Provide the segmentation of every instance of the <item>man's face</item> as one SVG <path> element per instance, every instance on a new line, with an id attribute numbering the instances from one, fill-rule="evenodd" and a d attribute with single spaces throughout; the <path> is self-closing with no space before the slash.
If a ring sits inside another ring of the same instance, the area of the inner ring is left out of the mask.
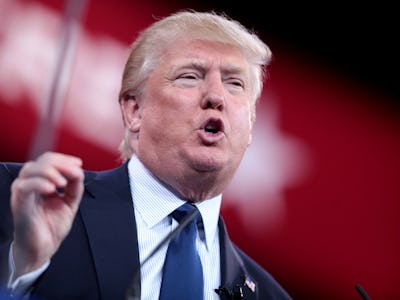
<path id="1" fill-rule="evenodd" d="M 140 127 L 135 152 L 150 170 L 168 184 L 175 186 L 174 180 L 184 180 L 194 174 L 216 176 L 215 180 L 230 181 L 234 174 L 251 139 L 251 112 L 249 66 L 243 55 L 238 49 L 226 44 L 201 40 L 173 42 L 162 55 L 158 64 L 146 83 L 143 94 L 137 98 Z"/>

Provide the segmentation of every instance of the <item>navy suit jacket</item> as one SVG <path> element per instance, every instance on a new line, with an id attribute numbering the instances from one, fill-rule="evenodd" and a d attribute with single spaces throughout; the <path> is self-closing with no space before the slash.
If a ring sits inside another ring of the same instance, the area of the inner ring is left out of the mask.
<path id="1" fill-rule="evenodd" d="M 74 299 L 91 300 L 99 299 L 108 300 L 121 300 L 126 299 L 126 292 L 139 265 L 138 244 L 134 211 L 129 183 L 127 165 L 123 164 L 119 167 L 111 170 L 96 172 L 85 171 L 85 190 L 81 204 L 71 230 L 52 259 L 49 267 L 34 284 L 31 295 L 38 300 Z M 243 293 L 243 299 L 292 299 L 289 295 L 273 277 L 237 247 L 229 238 L 222 217 L 219 221 L 221 259 L 221 299 L 242 299 L 238 296 Z M 10 207 L 10 185 L 18 174 L 22 164 L 14 163 L 1 163 L 0 168 L 0 262 L 1 274 L 4 284 L 8 271 L 8 257 L 9 247 L 13 237 L 13 228 Z"/>

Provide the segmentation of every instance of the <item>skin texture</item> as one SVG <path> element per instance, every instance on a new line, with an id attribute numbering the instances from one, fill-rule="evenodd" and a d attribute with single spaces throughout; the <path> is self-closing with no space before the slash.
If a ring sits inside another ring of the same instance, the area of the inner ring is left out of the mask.
<path id="1" fill-rule="evenodd" d="M 143 93 L 135 97 L 121 102 L 121 110 L 127 127 L 130 132 L 130 145 L 138 157 L 151 172 L 181 197 L 193 202 L 206 200 L 221 193 L 230 182 L 236 171 L 244 153 L 251 141 L 251 118 L 249 66 L 245 58 L 239 49 L 223 43 L 200 40 L 192 40 L 184 39 L 170 44 L 160 57 L 160 61 L 145 83 Z M 11 203 L 15 227 L 13 253 L 16 270 L 15 277 L 37 269 L 51 259 L 70 230 L 81 200 L 84 175 L 82 168 L 82 161 L 78 158 L 60 153 L 46 152 L 36 160 L 26 163 L 12 186 Z M 63 193 L 57 192 L 57 188 L 63 189 Z"/>
<path id="2" fill-rule="evenodd" d="M 130 141 L 134 151 L 145 165 L 164 182 L 184 198 L 194 202 L 208 199 L 222 192 L 230 182 L 239 165 L 243 155 L 251 140 L 249 65 L 240 50 L 224 43 L 199 40 L 182 40 L 173 43 L 164 51 L 159 63 L 148 79 L 142 94 L 123 103 L 123 111 L 127 125 L 132 133 Z M 217 132 L 212 133 L 205 130 L 207 124 Z"/>

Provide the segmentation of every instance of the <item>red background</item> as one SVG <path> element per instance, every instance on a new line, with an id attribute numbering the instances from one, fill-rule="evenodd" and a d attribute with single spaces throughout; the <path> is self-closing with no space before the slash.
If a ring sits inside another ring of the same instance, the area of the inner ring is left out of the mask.
<path id="1" fill-rule="evenodd" d="M 322 59 L 320 51 L 329 39 L 320 38 L 320 48 L 306 48 L 304 43 L 298 43 L 302 36 L 296 27 L 306 30 L 312 27 L 296 26 L 296 19 L 286 19 L 287 15 L 274 15 L 273 8 L 265 12 L 265 20 L 260 11 L 251 16 L 248 7 L 242 12 L 223 3 L 164 1 L 148 0 L 145 4 L 125 0 L 103 1 L 88 2 L 82 21 L 83 30 L 92 38 L 107 36 L 128 47 L 138 32 L 153 21 L 153 16 L 163 16 L 179 8 L 212 9 L 224 10 L 247 25 L 256 29 L 273 50 L 274 58 L 265 87 L 264 101 L 260 103 L 258 123 L 268 122 L 268 116 L 274 119 L 275 133 L 293 141 L 270 157 L 271 153 L 260 147 L 254 172 L 271 171 L 274 178 L 281 178 L 279 189 L 272 184 L 270 190 L 247 191 L 258 200 L 249 200 L 249 204 L 257 207 L 249 208 L 242 202 L 235 201 L 235 192 L 227 193 L 223 203 L 222 212 L 233 240 L 274 275 L 295 299 L 361 299 L 354 287 L 360 283 L 373 299 L 400 299 L 400 290 L 397 285 L 400 277 L 400 201 L 399 172 L 400 168 L 399 113 L 397 101 L 398 83 L 390 68 L 376 70 L 377 60 L 386 65 L 393 49 L 379 39 L 380 47 L 391 49 L 377 53 L 372 38 L 370 48 L 364 40 L 360 40 L 361 48 L 353 49 L 349 43 L 337 44 L 335 61 Z M 18 89 L 18 97 L 9 97 L 7 93 L 0 91 L 0 132 L 2 139 L 0 154 L 0 161 L 25 161 L 29 159 L 39 120 L 39 113 L 34 103 L 38 100 L 26 89 Z M 86 169 L 100 169 L 118 166 L 117 141 L 112 148 L 83 137 L 70 127 L 68 110 L 62 110 L 57 124 L 56 137 L 53 149 L 82 157 Z M 0 58 L 4 55 L 8 40 L 5 33 L 15 24 L 10 21 L 18 9 L 9 3 L 21 4 L 17 8 L 30 14 L 32 7 L 44 7 L 52 11 L 60 24 L 64 9 L 64 2 L 47 0 L 27 1 L 3 1 L 1 3 Z M 343 53 L 350 55 L 359 54 L 357 64 L 349 67 Z M 277 147 L 270 138 L 266 130 L 264 136 L 262 131 L 257 137 L 266 140 L 266 147 Z M 277 161 L 297 174 L 294 179 L 280 169 L 273 161 Z M 87 116 L 87 126 L 95 128 L 101 125 L 95 122 L 95 111 Z M 36 69 L 34 75 L 51 78 L 44 70 Z M 79 99 L 95 107 L 97 99 Z M 101 131 L 96 131 L 97 139 L 109 139 Z M 236 180 L 237 187 L 246 191 L 247 186 Z M 288 31 L 268 29 L 271 27 L 289 27 Z M 107 57 L 99 58 L 99 66 L 107 61 Z M 363 76 L 353 71 L 358 67 L 364 72 Z M 51 29 L 61 34 L 62 27 L 57 27 Z M 15 62 L 24 58 L 15 53 Z M 326 34 L 334 34 L 332 27 L 330 32 L 320 28 Z M 355 16 L 354 27 L 360 26 Z M 71 95 L 72 84 L 66 92 Z M 111 100 L 117 105 L 116 96 Z M 297 161 L 293 153 L 300 155 Z M 77 112 L 81 108 L 74 104 Z"/>

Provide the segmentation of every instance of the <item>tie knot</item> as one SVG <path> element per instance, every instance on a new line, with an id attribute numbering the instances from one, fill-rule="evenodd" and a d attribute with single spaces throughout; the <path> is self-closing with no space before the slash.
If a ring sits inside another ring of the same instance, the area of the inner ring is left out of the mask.
<path id="1" fill-rule="evenodd" d="M 198 220 L 199 218 L 199 212 L 196 206 L 193 205 L 187 202 L 175 210 L 174 210 L 171 215 L 177 222 L 181 223 L 186 217 L 187 216 L 195 212 L 196 210 L 197 214 L 193 220 Z"/>

